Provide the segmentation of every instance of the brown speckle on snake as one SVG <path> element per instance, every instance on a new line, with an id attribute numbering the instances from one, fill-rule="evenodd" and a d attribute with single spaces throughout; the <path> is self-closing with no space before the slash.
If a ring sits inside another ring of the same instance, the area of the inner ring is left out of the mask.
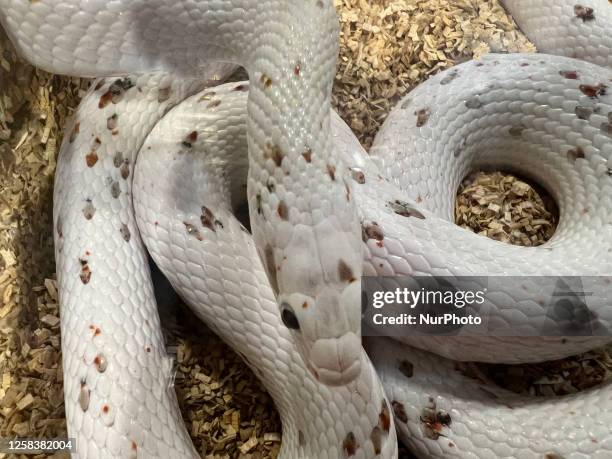
<path id="1" fill-rule="evenodd" d="M 425 125 L 426 124 L 428 120 L 430 115 L 430 111 L 428 108 L 424 108 L 417 111 L 415 114 L 417 118 L 416 125 L 417 127 L 421 127 Z"/>
<path id="2" fill-rule="evenodd" d="M 106 371 L 108 362 L 107 361 L 106 357 L 102 354 L 98 354 L 94 359 L 94 364 L 98 372 L 102 373 Z"/>
<path id="3" fill-rule="evenodd" d="M 389 408 L 386 400 L 383 399 L 382 404 L 381 411 L 379 415 L 379 425 L 383 430 L 385 432 L 389 432 L 391 424 L 391 417 Z"/>
<path id="4" fill-rule="evenodd" d="M 585 22 L 587 21 L 591 21 L 595 19 L 594 12 L 593 8 L 587 7 L 578 4 L 574 6 L 574 13 L 576 17 L 582 19 L 584 23 Z"/>
<path id="5" fill-rule="evenodd" d="M 79 276 L 83 284 L 87 284 L 91 281 L 92 272 L 86 259 L 81 259 L 80 257 L 79 262 L 81 266 Z"/>
<path id="6" fill-rule="evenodd" d="M 93 204 L 91 199 L 88 198 L 84 207 L 82 210 L 82 212 L 84 216 L 87 220 L 91 220 L 95 214 L 96 210 L 96 209 Z"/>
<path id="7" fill-rule="evenodd" d="M 117 128 L 118 122 L 118 116 L 116 113 L 107 118 L 107 129 L 111 131 L 112 135 L 116 135 L 119 132 Z"/>
<path id="8" fill-rule="evenodd" d="M 261 84 L 265 87 L 263 88 L 268 88 L 272 85 L 273 81 L 272 80 L 269 76 L 264 73 L 264 74 L 261 75 L 260 80 Z"/>
<path id="9" fill-rule="evenodd" d="M 120 228 L 120 233 L 123 239 L 127 242 L 129 242 L 131 238 L 131 233 L 127 224 L 122 224 Z"/>
<path id="10" fill-rule="evenodd" d="M 606 94 L 607 86 L 601 83 L 597 85 L 580 85 L 579 88 L 582 93 L 589 97 L 593 99 Z"/>
<path id="11" fill-rule="evenodd" d="M 267 143 L 264 150 L 264 157 L 267 159 L 272 159 L 277 167 L 280 167 L 285 156 L 279 146 L 269 143 Z"/>
<path id="12" fill-rule="evenodd" d="M 568 150 L 567 155 L 568 159 L 572 161 L 576 161 L 577 159 L 581 159 L 585 158 L 585 154 L 582 148 L 580 147 L 575 147 L 575 148 Z"/>
<path id="13" fill-rule="evenodd" d="M 198 136 L 198 132 L 196 131 L 191 131 L 185 138 L 182 142 L 182 145 L 190 149 L 197 140 Z"/>
<path id="14" fill-rule="evenodd" d="M 397 401 L 392 401 L 391 404 L 396 418 L 402 422 L 405 423 L 409 422 L 408 421 L 408 417 L 405 408 L 403 404 Z"/>
<path id="15" fill-rule="evenodd" d="M 196 226 L 188 222 L 183 222 L 187 232 L 190 236 L 194 237 L 198 240 L 202 242 L 203 238 Z"/>
<path id="16" fill-rule="evenodd" d="M 374 452 L 377 456 L 381 453 L 382 449 L 382 437 L 383 435 L 381 430 L 379 426 L 375 426 L 372 430 L 370 437 L 371 440 L 374 448 Z"/>
<path id="17" fill-rule="evenodd" d="M 326 166 L 327 173 L 332 181 L 334 181 L 336 180 L 335 175 L 336 170 L 335 166 L 328 164 Z"/>
<path id="18" fill-rule="evenodd" d="M 579 79 L 579 75 L 578 75 L 577 71 L 573 70 L 567 70 L 563 71 L 559 71 L 559 73 L 562 77 L 575 80 Z"/>
<path id="19" fill-rule="evenodd" d="M 348 432 L 343 442 L 343 448 L 348 457 L 355 455 L 359 445 L 353 432 Z"/>
<path id="20" fill-rule="evenodd" d="M 289 216 L 289 210 L 285 202 L 281 200 L 278 205 L 277 210 L 277 212 L 279 216 L 282 220 L 288 220 Z"/>
<path id="21" fill-rule="evenodd" d="M 216 227 L 224 228 L 222 222 L 216 219 L 212 211 L 206 206 L 202 206 L 201 209 L 202 213 L 200 218 L 201 222 L 204 227 L 216 232 Z"/>
<path id="22" fill-rule="evenodd" d="M 350 267 L 345 261 L 341 259 L 338 264 L 338 275 L 340 280 L 344 282 L 352 283 L 352 282 L 356 281 L 353 271 Z"/>

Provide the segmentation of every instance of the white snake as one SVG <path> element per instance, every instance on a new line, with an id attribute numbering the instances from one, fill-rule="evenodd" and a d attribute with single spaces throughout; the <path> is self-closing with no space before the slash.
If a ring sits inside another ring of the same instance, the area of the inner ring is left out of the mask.
<path id="1" fill-rule="evenodd" d="M 372 340 L 370 352 L 392 404 L 386 401 L 372 365 L 356 343 L 359 330 L 358 277 L 364 274 L 556 274 L 607 275 L 612 272 L 611 245 L 612 100 L 605 90 L 612 77 L 611 70 L 575 60 L 537 55 L 492 56 L 445 71 L 414 91 L 392 113 L 375 141 L 370 160 L 335 114 L 330 118 L 329 95 L 337 47 L 334 12 L 328 1 L 287 2 L 221 1 L 40 1 L 0 0 L 0 19 L 23 56 L 35 64 L 58 73 L 87 76 L 132 74 L 97 82 L 79 108 L 62 148 L 55 187 L 56 253 L 60 286 L 66 405 L 69 434 L 76 437 L 79 457 L 195 457 L 168 381 L 170 376 L 141 238 L 181 295 L 214 330 L 242 354 L 272 394 L 283 421 L 282 454 L 291 457 L 392 457 L 398 453 L 392 412 L 401 438 L 422 457 L 611 457 L 610 389 L 606 386 L 563 399 L 526 400 L 462 376 L 444 359 L 385 340 Z M 452 226 L 452 202 L 458 181 L 473 167 L 485 164 L 516 167 L 547 185 L 560 206 L 561 222 L 551 242 L 539 249 L 516 248 L 478 237 Z M 580 10 L 570 1 L 506 2 L 521 25 L 542 51 L 571 54 L 611 68 L 610 5 L 605 1 L 583 1 Z M 608 341 L 602 338 L 414 340 L 410 342 L 451 358 L 517 362 L 566 356 Z M 208 57 L 244 63 L 250 74 L 248 117 L 244 112 L 246 84 L 231 84 L 197 94 L 212 75 L 230 70 L 202 64 Z M 254 243 L 231 214 L 247 169 Z M 494 314 L 519 326 L 538 327 L 545 311 L 533 300 L 520 317 L 501 307 Z M 602 300 L 591 310 L 604 327 L 612 321 L 612 313 Z M 548 31 L 534 19 L 536 11 L 546 11 Z M 277 297 L 286 323 L 300 330 L 290 333 L 280 322 Z M 249 166 L 239 159 L 248 136 Z M 569 51 L 563 36 L 573 36 L 580 45 Z M 275 275 L 266 274 L 257 250 L 268 267 L 277 267 Z M 390 204 L 401 198 L 404 216 Z M 195 93 L 158 122 L 164 112 Z"/>

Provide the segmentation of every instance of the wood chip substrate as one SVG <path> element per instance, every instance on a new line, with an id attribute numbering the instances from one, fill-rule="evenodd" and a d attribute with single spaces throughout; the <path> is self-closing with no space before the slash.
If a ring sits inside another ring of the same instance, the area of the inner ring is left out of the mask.
<path id="1" fill-rule="evenodd" d="M 20 61 L 4 34 L 0 31 L 0 438 L 15 437 L 53 438 L 66 436 L 63 402 L 58 299 L 52 236 L 52 200 L 53 178 L 63 127 L 87 88 L 89 81 L 48 75 Z M 339 13 L 341 34 L 339 65 L 333 92 L 333 105 L 367 148 L 394 104 L 414 86 L 440 70 L 488 52 L 528 52 L 535 50 L 495 0 L 334 0 Z M 272 402 L 252 373 L 234 353 L 212 333 L 193 325 L 195 321 L 186 308 L 179 306 L 179 313 L 166 323 L 167 348 L 176 361 L 176 389 L 186 425 L 203 458 L 276 458 L 280 447 L 281 425 Z M 479 176 L 463 189 L 457 205 L 457 222 L 473 231 L 511 243 L 537 245 L 553 234 L 555 214 L 518 178 L 495 174 Z M 568 393 L 599 382 L 610 376 L 610 354 L 605 349 L 545 366 L 493 367 L 493 378 L 516 391 L 532 394 Z M 60 454 L 28 457 L 68 457 Z"/>

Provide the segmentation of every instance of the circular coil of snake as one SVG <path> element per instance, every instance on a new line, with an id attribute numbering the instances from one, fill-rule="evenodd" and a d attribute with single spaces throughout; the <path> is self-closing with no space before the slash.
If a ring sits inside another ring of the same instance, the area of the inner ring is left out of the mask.
<path id="1" fill-rule="evenodd" d="M 612 136 L 611 6 L 605 1 L 506 0 L 505 5 L 540 51 L 574 58 L 543 55 L 493 55 L 443 71 L 411 92 L 388 117 L 368 156 L 329 105 L 337 48 L 337 23 L 329 0 L 288 1 L 46 0 L 0 0 L 0 20 L 23 57 L 54 73 L 100 77 L 83 100 L 65 137 L 58 163 L 54 201 L 56 255 L 60 297 L 65 399 L 69 436 L 77 438 L 78 457 L 198 457 L 181 418 L 171 384 L 171 364 L 165 352 L 144 246 L 197 315 L 241 354 L 272 395 L 283 422 L 282 457 L 397 457 L 396 432 L 418 457 L 606 458 L 612 456 L 611 392 L 607 385 L 568 397 L 529 400 L 459 374 L 448 359 L 520 362 L 562 358 L 609 342 L 607 337 L 407 339 L 408 343 L 442 357 L 386 339 L 368 340 L 369 358 L 360 346 L 359 278 L 363 275 L 610 275 L 612 263 Z M 545 185 L 560 206 L 560 224 L 553 238 L 541 248 L 506 246 L 461 230 L 452 224 L 452 206 L 458 182 L 472 169 L 484 165 L 516 169 Z M 526 329 L 540 327 L 545 313 L 534 298 L 505 296 L 512 306 L 491 311 L 493 316 Z M 236 63 L 248 70 L 250 82 L 206 87 L 233 70 Z M 252 237 L 232 214 L 247 187 Z M 604 328 L 612 322 L 612 312 L 603 297 L 590 311 Z"/>

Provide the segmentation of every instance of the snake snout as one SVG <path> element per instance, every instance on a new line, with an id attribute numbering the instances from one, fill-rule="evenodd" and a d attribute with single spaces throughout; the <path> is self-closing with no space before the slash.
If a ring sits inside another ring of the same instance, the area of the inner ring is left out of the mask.
<path id="1" fill-rule="evenodd" d="M 320 339 L 315 342 L 312 348 L 310 358 L 311 364 L 322 383 L 331 386 L 338 386 L 348 384 L 357 378 L 361 371 L 361 342 L 357 334 L 350 332 L 338 338 L 330 338 Z"/>

